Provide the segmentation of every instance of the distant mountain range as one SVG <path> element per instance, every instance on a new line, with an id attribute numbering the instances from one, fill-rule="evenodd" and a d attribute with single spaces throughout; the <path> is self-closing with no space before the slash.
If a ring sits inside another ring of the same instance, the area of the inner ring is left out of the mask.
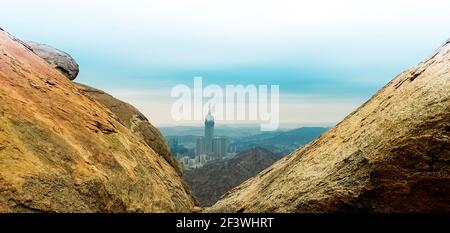
<path id="1" fill-rule="evenodd" d="M 229 138 L 229 144 L 232 150 L 238 152 L 244 151 L 256 147 L 262 147 L 269 150 L 278 155 L 284 155 L 289 153 L 300 146 L 304 145 L 316 138 L 329 129 L 328 127 L 305 127 L 289 130 L 283 130 L 267 132 L 262 132 L 257 128 L 243 128 L 222 126 L 215 129 L 215 135 L 225 136 Z M 203 127 L 191 127 L 181 126 L 179 127 L 170 127 L 160 128 L 163 135 L 169 140 L 173 137 L 177 137 L 180 144 L 189 150 L 194 148 L 197 137 L 203 135 Z"/>
<path id="2" fill-rule="evenodd" d="M 242 126 L 244 127 L 224 126 L 215 126 L 215 135 L 229 137 L 244 137 L 258 134 L 261 132 L 258 127 Z M 174 126 L 172 127 L 159 127 L 159 131 L 160 130 L 164 136 L 204 136 L 204 130 L 203 126 Z"/>
<path id="3" fill-rule="evenodd" d="M 269 150 L 278 155 L 285 155 L 291 152 L 297 148 L 308 143 L 328 130 L 330 128 L 324 127 L 303 127 L 301 128 L 295 129 L 287 131 L 282 131 L 264 132 L 259 134 L 246 137 L 239 138 L 231 140 L 230 145 L 233 148 L 238 152 L 247 150 L 251 148 L 258 147 L 262 147 Z"/>
<path id="4" fill-rule="evenodd" d="M 276 155 L 269 151 L 260 147 L 259 147 L 237 154 L 234 158 L 227 160 L 218 160 L 208 163 L 202 167 L 197 169 L 185 171 L 184 176 L 185 181 L 189 185 L 195 196 L 202 206 L 210 206 L 216 202 L 222 195 L 247 179 L 257 174 L 261 171 L 275 162 L 278 158 Z"/>

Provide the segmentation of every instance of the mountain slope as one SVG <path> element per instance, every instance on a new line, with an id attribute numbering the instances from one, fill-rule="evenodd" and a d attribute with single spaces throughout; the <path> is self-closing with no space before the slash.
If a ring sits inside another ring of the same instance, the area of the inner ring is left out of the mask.
<path id="1" fill-rule="evenodd" d="M 437 52 L 428 59 L 400 74 L 379 91 L 368 101 L 331 130 L 312 142 L 304 146 L 229 192 L 212 207 L 205 211 L 212 212 L 334 212 L 338 211 L 353 212 L 429 212 L 450 211 L 450 41 L 446 42 Z"/>
<path id="2" fill-rule="evenodd" d="M 250 177 L 255 175 L 275 162 L 279 158 L 269 151 L 261 148 L 256 148 L 239 153 L 233 158 L 229 160 L 223 160 L 213 161 L 200 168 L 192 170 L 186 170 L 184 176 L 186 181 L 202 206 L 209 206 L 215 203 L 219 198 L 219 197 L 232 188 L 238 185 Z"/>
<path id="3" fill-rule="evenodd" d="M 181 174 L 181 170 L 180 166 L 176 160 L 172 155 L 169 148 L 159 130 L 152 125 L 144 115 L 131 105 L 119 100 L 108 94 L 102 91 L 83 84 L 74 83 L 77 88 L 84 94 L 91 97 L 102 104 L 109 109 L 117 116 L 122 124 L 143 139 L 149 147 L 150 146 L 158 154 L 164 157 L 166 161 L 170 164 Z"/>
<path id="4" fill-rule="evenodd" d="M 119 118 L 102 104 L 84 94 L 60 72 L 35 54 L 16 39 L 5 32 L 0 30 L 0 212 L 182 212 L 190 211 L 195 202 L 185 187 L 178 172 L 142 139 L 122 124 Z"/>
<path id="5" fill-rule="evenodd" d="M 110 110 L 119 118 L 120 122 L 134 133 L 143 138 L 146 143 L 161 156 L 163 156 L 181 175 L 181 168 L 172 155 L 159 130 L 154 127 L 143 114 L 134 107 L 122 101 L 117 99 L 101 90 L 78 83 L 74 83 L 80 92 L 94 99 L 102 104 Z M 69 79 L 73 81 L 79 73 L 79 67 L 76 61 L 68 54 L 63 51 L 59 50 L 48 45 L 30 41 L 22 42 L 21 43 L 31 50 L 37 55 L 49 63 L 53 67 L 58 70 Z"/>

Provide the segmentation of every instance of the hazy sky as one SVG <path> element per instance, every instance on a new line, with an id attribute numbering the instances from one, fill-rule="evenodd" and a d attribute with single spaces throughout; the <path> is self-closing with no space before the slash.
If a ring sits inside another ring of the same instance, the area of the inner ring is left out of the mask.
<path id="1" fill-rule="evenodd" d="M 70 53 L 80 65 L 80 73 L 76 80 L 107 91 L 119 98 L 134 104 L 157 125 L 175 124 L 170 115 L 171 104 L 176 100 L 170 97 L 170 89 L 177 84 L 192 85 L 194 76 L 203 76 L 205 84 L 280 84 L 281 100 L 281 119 L 283 124 L 335 123 L 357 107 L 397 74 L 427 57 L 450 36 L 450 1 L 328 1 L 238 0 L 162 0 L 158 1 L 122 0 L 32 1 L 16 0 L 1 2 L 0 26 L 19 38 L 48 44 Z"/>

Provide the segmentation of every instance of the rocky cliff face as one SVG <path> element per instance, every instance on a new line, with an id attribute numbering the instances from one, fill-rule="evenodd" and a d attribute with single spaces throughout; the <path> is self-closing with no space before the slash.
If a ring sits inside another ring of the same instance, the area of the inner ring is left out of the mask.
<path id="1" fill-rule="evenodd" d="M 131 105 L 119 100 L 108 94 L 100 90 L 78 83 L 74 83 L 80 92 L 94 99 L 102 104 L 106 107 L 119 118 L 120 122 L 132 132 L 143 139 L 145 143 L 153 149 L 159 155 L 163 156 L 168 163 L 173 166 L 176 171 L 181 174 L 181 169 L 179 164 L 176 159 L 172 156 L 171 152 L 159 130 L 152 125 L 144 115 Z"/>
<path id="2" fill-rule="evenodd" d="M 164 152 L 164 148 L 150 147 L 150 143 L 131 129 L 133 123 L 124 122 L 117 114 L 95 99 L 85 94 L 82 88 L 73 83 L 50 64 L 39 57 L 18 40 L 0 30 L 0 212 L 183 212 L 188 211 L 194 206 L 194 201 L 177 171 L 160 152 Z"/>
<path id="3" fill-rule="evenodd" d="M 429 58 L 400 74 L 379 91 L 367 102 L 347 117 L 335 127 L 312 142 L 302 147 L 228 193 L 212 207 L 206 210 L 210 212 L 388 212 L 450 212 L 450 40 Z"/>
<path id="4" fill-rule="evenodd" d="M 181 175 L 181 169 L 178 163 L 171 154 L 170 150 L 164 140 L 159 130 L 154 127 L 143 114 L 139 112 L 136 108 L 131 105 L 117 99 L 103 91 L 78 83 L 74 83 L 80 92 L 92 98 L 101 103 L 110 110 L 118 117 L 122 124 L 140 137 L 153 149 L 160 155 L 163 156 Z M 37 55 L 46 61 L 52 66 L 64 75 L 71 80 L 75 79 L 79 72 L 79 67 L 77 63 L 69 54 L 45 44 L 30 41 L 22 42 L 21 43 L 31 50 Z"/>
<path id="5" fill-rule="evenodd" d="M 202 206 L 210 206 L 218 200 L 220 196 L 249 178 L 255 175 L 275 162 L 278 158 L 274 153 L 262 148 L 255 148 L 240 153 L 230 160 L 221 160 L 211 162 L 200 168 L 192 170 L 187 170 L 184 175 L 186 181 L 191 188 L 195 196 Z"/>

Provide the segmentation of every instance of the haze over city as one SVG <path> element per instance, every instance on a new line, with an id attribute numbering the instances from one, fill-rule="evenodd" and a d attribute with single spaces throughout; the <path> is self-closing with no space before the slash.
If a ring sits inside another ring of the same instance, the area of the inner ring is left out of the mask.
<path id="1" fill-rule="evenodd" d="M 448 31 L 442 29 L 450 28 L 449 1 L 443 1 L 391 1 L 362 2 L 358 1 L 317 1 L 311 2 L 287 1 L 167 1 L 58 1 L 54 0 L 36 1 L 4 1 L 0 18 L 3 28 L 20 38 L 50 44 L 71 54 L 81 66 L 77 81 L 100 88 L 136 106 L 157 126 L 190 125 L 201 125 L 202 121 L 175 122 L 169 113 L 174 99 L 170 97 L 171 88 L 178 84 L 193 85 L 193 76 L 203 76 L 205 84 L 221 85 L 254 84 L 280 85 L 280 126 L 331 125 L 336 123 L 373 95 L 376 90 L 398 73 L 414 64 L 447 39 Z M 231 121 L 216 124 L 257 124 L 249 121 Z M 57 9 L 70 9 L 70 13 Z"/>

